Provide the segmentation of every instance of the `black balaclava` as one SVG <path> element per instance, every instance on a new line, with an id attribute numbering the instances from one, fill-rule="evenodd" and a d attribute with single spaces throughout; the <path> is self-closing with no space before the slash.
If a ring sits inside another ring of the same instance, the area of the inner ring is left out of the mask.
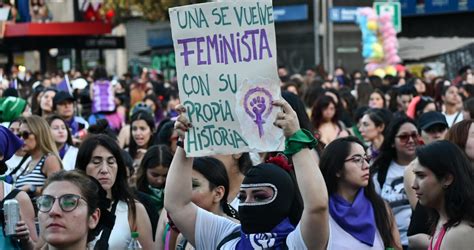
<path id="1" fill-rule="evenodd" d="M 286 218 L 290 216 L 292 205 L 295 198 L 295 187 L 289 173 L 277 165 L 270 163 L 263 163 L 251 168 L 250 168 L 246 174 L 241 186 L 241 190 L 248 188 L 265 187 L 270 187 L 275 192 L 271 200 L 266 202 L 247 203 L 241 202 L 239 206 L 239 215 L 243 233 L 249 234 L 270 232 L 276 226 Z"/>

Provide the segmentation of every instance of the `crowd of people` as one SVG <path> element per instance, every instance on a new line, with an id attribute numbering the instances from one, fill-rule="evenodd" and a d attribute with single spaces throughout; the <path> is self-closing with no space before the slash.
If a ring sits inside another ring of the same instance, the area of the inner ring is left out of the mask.
<path id="1" fill-rule="evenodd" d="M 286 139 L 284 152 L 246 153 L 189 158 L 182 147 L 186 132 L 193 126 L 188 119 L 185 107 L 180 104 L 176 79 L 166 79 L 158 72 L 144 69 L 138 78 L 126 74 L 119 78 L 111 78 L 102 66 L 85 73 L 77 71 L 53 74 L 21 72 L 15 66 L 0 78 L 0 175 L 3 182 L 0 186 L 0 209 L 6 200 L 17 199 L 20 209 L 20 218 L 13 236 L 0 235 L 0 249 L 127 249 L 136 231 L 142 249 L 468 249 L 474 246 L 474 201 L 474 91 L 473 73 L 470 67 L 463 67 L 452 81 L 433 74 L 433 70 L 425 68 L 421 76 L 416 76 L 400 65 L 396 75 L 382 78 L 359 71 L 349 74 L 340 66 L 330 75 L 319 68 L 309 69 L 303 74 L 290 75 L 285 67 L 279 67 L 282 97 L 272 103 L 279 111 L 273 124 L 282 130 Z"/>

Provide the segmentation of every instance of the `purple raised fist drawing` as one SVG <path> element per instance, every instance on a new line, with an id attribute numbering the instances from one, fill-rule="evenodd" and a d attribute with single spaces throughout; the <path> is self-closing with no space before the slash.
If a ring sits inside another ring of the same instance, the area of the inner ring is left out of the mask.
<path id="1" fill-rule="evenodd" d="M 253 113 L 255 114 L 255 118 L 254 122 L 257 124 L 259 132 L 259 136 L 262 137 L 263 135 L 263 126 L 264 121 L 262 118 L 262 116 L 266 108 L 265 102 L 265 98 L 260 96 L 256 96 L 258 97 L 255 97 L 251 100 L 250 105 L 252 108 Z"/>
<path id="2" fill-rule="evenodd" d="M 259 137 L 262 137 L 264 134 L 263 124 L 265 123 L 265 120 L 271 112 L 272 107 L 271 103 L 272 101 L 272 97 L 271 93 L 267 90 L 259 87 L 256 87 L 251 89 L 246 93 L 244 103 L 244 107 L 246 112 L 253 120 L 257 126 L 259 133 Z"/>

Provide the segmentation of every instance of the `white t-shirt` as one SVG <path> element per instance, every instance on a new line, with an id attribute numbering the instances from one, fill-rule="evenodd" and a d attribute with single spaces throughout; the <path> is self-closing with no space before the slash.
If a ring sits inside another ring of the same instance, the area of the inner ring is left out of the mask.
<path id="1" fill-rule="evenodd" d="M 73 146 L 70 146 L 66 152 L 62 160 L 63 168 L 63 169 L 67 171 L 72 170 L 75 168 L 75 165 L 78 152 L 78 148 Z"/>
<path id="2" fill-rule="evenodd" d="M 448 127 L 452 127 L 455 123 L 462 121 L 464 119 L 463 116 L 463 112 L 460 111 L 453 114 L 449 115 L 443 112 L 444 117 L 445 116 L 448 126 Z"/>
<path id="3" fill-rule="evenodd" d="M 406 166 L 399 165 L 394 160 L 390 164 L 387 174 L 385 182 L 381 190 L 379 183 L 377 179 L 378 173 L 373 176 L 375 190 L 384 200 L 388 202 L 394 214 L 398 229 L 400 233 L 401 242 L 404 246 L 408 245 L 407 231 L 409 226 L 412 212 L 407 195 L 404 188 L 404 171 Z"/>
<path id="4" fill-rule="evenodd" d="M 360 250 L 383 250 L 385 249 L 383 241 L 377 229 L 374 241 L 373 248 L 363 243 L 344 230 L 343 228 L 339 226 L 335 220 L 330 216 L 329 223 L 331 231 L 330 232 L 330 240 L 331 244 L 328 248 L 340 250 L 351 250 L 355 249 Z"/>
<path id="5" fill-rule="evenodd" d="M 238 230 L 240 225 L 228 219 L 211 213 L 203 209 L 198 208 L 196 219 L 195 232 L 196 249 L 201 250 L 216 249 L 219 244 L 225 237 Z M 302 237 L 299 224 L 295 230 L 288 235 L 286 242 L 288 249 L 300 249 L 302 250 L 307 249 Z M 221 248 L 221 250 L 234 250 L 241 238 L 236 238 L 225 243 Z"/>
<path id="6" fill-rule="evenodd" d="M 15 155 L 9 159 L 6 163 L 8 170 L 5 174 L 10 174 L 19 164 L 23 158 L 24 157 L 20 156 Z M 22 173 L 23 173 L 26 168 L 28 164 L 31 160 L 31 156 L 25 160 L 18 171 L 13 175 L 14 179 L 15 179 Z"/>

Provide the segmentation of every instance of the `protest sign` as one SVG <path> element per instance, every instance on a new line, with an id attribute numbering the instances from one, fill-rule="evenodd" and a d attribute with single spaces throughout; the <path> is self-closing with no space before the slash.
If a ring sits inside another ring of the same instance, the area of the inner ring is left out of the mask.
<path id="1" fill-rule="evenodd" d="M 197 4 L 173 8 L 169 10 L 175 54 L 178 86 L 181 103 L 186 107 L 188 119 L 194 125 L 186 134 L 184 145 L 185 150 L 189 156 L 201 156 L 219 154 L 229 154 L 250 151 L 260 152 L 283 150 L 284 140 L 282 130 L 272 125 L 279 109 L 271 105 L 272 101 L 280 98 L 280 82 L 277 74 L 276 53 L 276 46 L 272 4 L 271 0 L 255 1 L 232 1 Z"/>

